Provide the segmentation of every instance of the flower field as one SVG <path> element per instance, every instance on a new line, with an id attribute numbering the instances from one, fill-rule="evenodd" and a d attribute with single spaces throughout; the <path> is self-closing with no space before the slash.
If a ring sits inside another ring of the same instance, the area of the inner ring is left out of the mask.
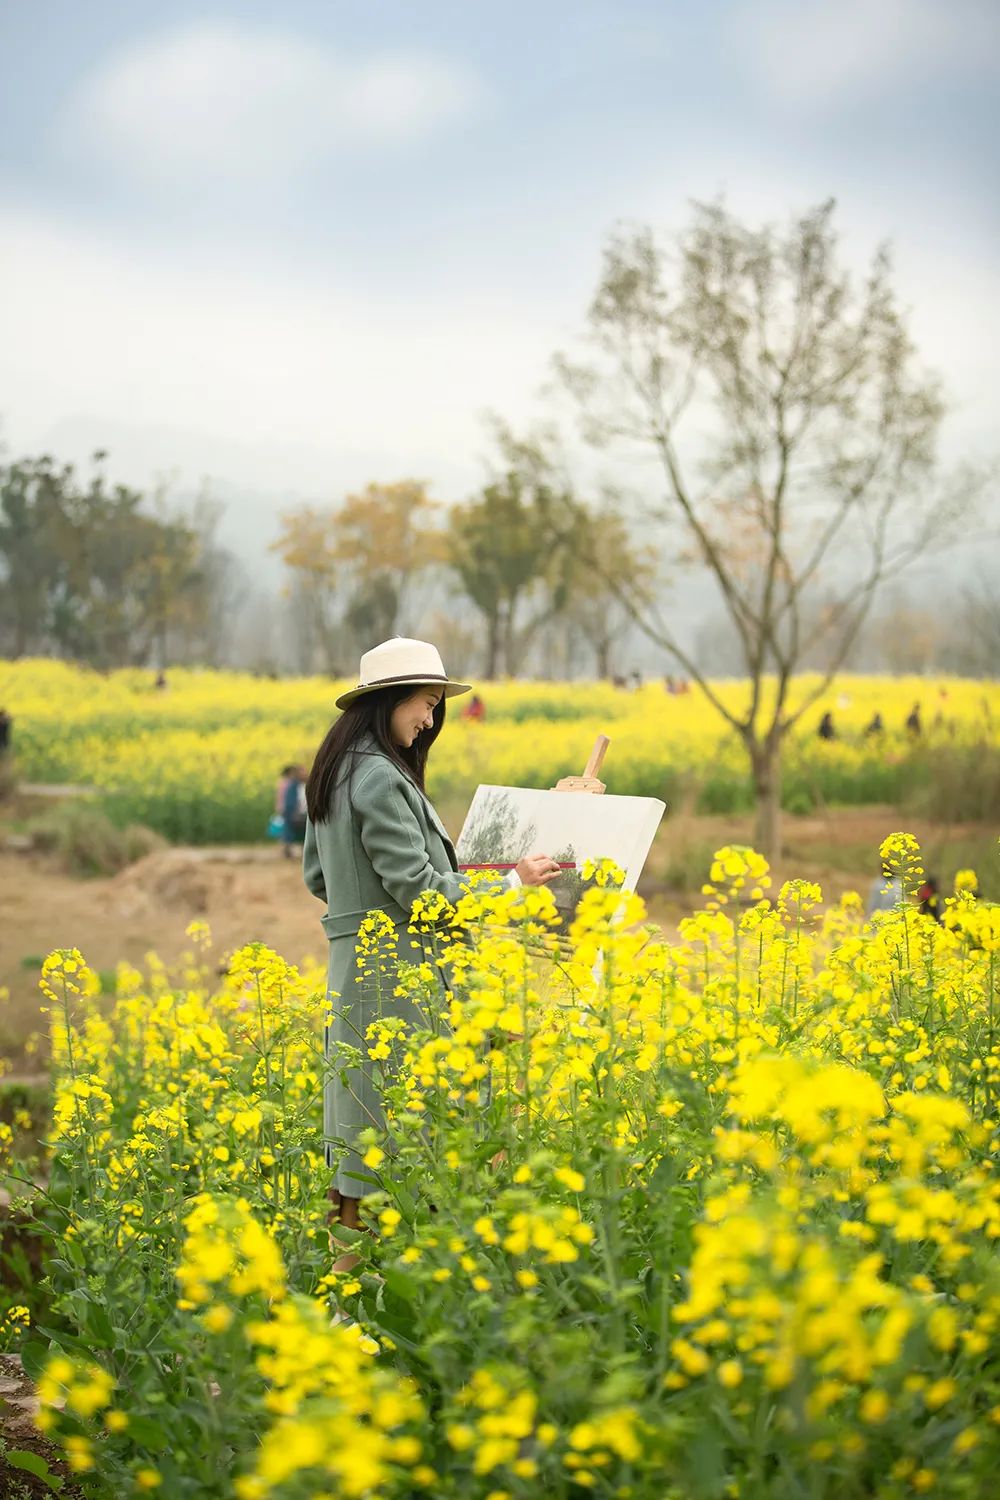
<path id="1" fill-rule="evenodd" d="M 17 760 L 24 779 L 95 786 L 115 823 L 141 823 L 183 844 L 262 839 L 279 770 L 290 761 L 309 763 L 332 717 L 340 685 L 318 678 L 279 681 L 232 673 L 171 670 L 167 692 L 156 692 L 147 671 L 122 671 L 105 676 L 53 660 L 0 664 L 0 700 L 14 716 Z M 611 791 L 659 797 L 674 807 L 683 796 L 701 813 L 749 811 L 753 796 L 742 747 L 699 693 L 669 696 L 661 682 L 631 692 L 600 684 L 503 683 L 484 687 L 488 718 L 484 725 L 450 724 L 436 747 L 429 772 L 432 796 L 452 804 L 469 800 L 480 782 L 544 786 L 581 769 L 597 733 L 609 732 L 614 746 L 607 767 Z M 972 819 L 986 815 L 975 803 L 975 782 L 1000 746 L 1000 686 L 960 680 L 845 678 L 805 718 L 788 746 L 784 780 L 784 805 L 795 813 L 825 805 L 902 804 L 912 793 L 942 781 L 932 756 L 948 747 L 954 754 L 950 774 L 965 798 L 954 814 Z M 915 700 L 921 702 L 926 736 L 915 744 L 901 727 Z M 840 738 L 830 744 L 816 738 L 815 727 L 824 708 L 833 709 Z M 882 741 L 864 740 L 863 729 L 878 709 L 888 731 Z M 729 706 L 741 705 L 746 689 L 736 682 L 718 686 Z M 807 677 L 795 683 L 793 702 L 800 702 L 815 682 Z"/>
<path id="2" fill-rule="evenodd" d="M 427 1017 L 420 1033 L 378 1020 L 356 1043 L 386 1068 L 387 1133 L 366 1140 L 368 1233 L 337 1232 L 360 1257 L 353 1269 L 332 1272 L 321 1143 L 323 980 L 254 945 L 234 954 L 221 977 L 204 928 L 192 928 L 192 953 L 178 972 L 122 970 L 110 1005 L 76 952 L 53 953 L 44 968 L 56 1073 L 50 1192 L 34 1202 L 52 1240 L 42 1325 L 24 1334 L 23 1360 L 39 1381 L 42 1429 L 63 1448 L 85 1494 L 180 1497 L 406 1497 L 702 1500 L 989 1495 L 1000 1458 L 1000 1118 L 1000 908 L 960 895 L 940 926 L 906 903 L 866 924 L 855 897 L 824 911 L 817 886 L 792 880 L 770 895 L 766 862 L 746 849 L 719 850 L 700 910 L 670 944 L 646 927 L 641 903 L 598 885 L 587 894 L 568 938 L 554 936 L 551 893 L 538 889 L 465 897 L 456 912 L 428 902 L 418 914 L 428 962 L 402 972 Z M 919 875 L 919 850 L 898 834 L 882 850 L 911 892 Z M 394 937 L 371 921 L 365 961 L 379 973 Z M 450 1000 L 437 999 L 436 963 L 450 973 Z"/>

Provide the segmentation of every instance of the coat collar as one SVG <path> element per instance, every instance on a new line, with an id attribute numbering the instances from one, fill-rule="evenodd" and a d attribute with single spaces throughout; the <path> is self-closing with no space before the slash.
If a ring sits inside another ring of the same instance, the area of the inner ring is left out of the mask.
<path id="1" fill-rule="evenodd" d="M 454 844 L 429 797 L 417 786 L 416 782 L 391 759 L 378 744 L 374 737 L 369 734 L 358 740 L 358 750 L 367 755 L 377 755 L 384 759 L 400 777 L 422 800 L 428 820 L 441 837 L 446 846 L 453 864 L 456 864 Z"/>

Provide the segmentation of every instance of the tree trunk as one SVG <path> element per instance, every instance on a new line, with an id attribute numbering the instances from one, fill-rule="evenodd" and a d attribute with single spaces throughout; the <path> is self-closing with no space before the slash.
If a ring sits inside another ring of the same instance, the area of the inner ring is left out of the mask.
<path id="1" fill-rule="evenodd" d="M 506 603 L 503 626 L 503 666 L 506 676 L 512 676 L 515 669 L 514 657 L 515 655 L 513 626 L 515 599 L 509 599 Z"/>
<path id="2" fill-rule="evenodd" d="M 771 861 L 781 854 L 782 745 L 780 740 L 766 741 L 748 744 L 756 803 L 756 823 L 754 847 Z"/>
<path id="3" fill-rule="evenodd" d="M 595 644 L 598 678 L 602 681 L 610 680 L 611 672 L 610 668 L 611 642 L 609 638 L 600 638 Z"/>
<path id="4" fill-rule="evenodd" d="M 484 675 L 487 680 L 494 680 L 498 673 L 498 661 L 500 645 L 500 629 L 499 612 L 495 611 L 487 617 L 487 648 L 485 670 Z"/>
<path id="5" fill-rule="evenodd" d="M 16 660 L 26 654 L 28 643 L 28 632 L 21 609 L 17 608 L 15 613 L 14 632 L 12 655 Z"/>

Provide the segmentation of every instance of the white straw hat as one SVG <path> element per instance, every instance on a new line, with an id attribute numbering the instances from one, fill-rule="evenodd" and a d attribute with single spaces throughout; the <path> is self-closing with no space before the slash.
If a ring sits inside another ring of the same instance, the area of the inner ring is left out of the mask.
<path id="1" fill-rule="evenodd" d="M 339 696 L 335 703 L 338 708 L 344 708 L 361 696 L 385 687 L 410 684 L 414 687 L 431 684 L 444 686 L 444 697 L 451 697 L 470 691 L 470 685 L 450 681 L 437 648 L 430 643 L 406 638 L 394 638 L 376 646 L 363 655 L 360 662 L 358 687 Z"/>

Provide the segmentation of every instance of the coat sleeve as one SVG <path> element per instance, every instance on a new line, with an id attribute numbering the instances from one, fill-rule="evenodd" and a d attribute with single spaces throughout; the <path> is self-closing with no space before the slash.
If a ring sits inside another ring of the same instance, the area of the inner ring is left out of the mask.
<path id="1" fill-rule="evenodd" d="M 313 821 L 309 818 L 306 825 L 302 862 L 304 882 L 311 893 L 324 902 L 328 900 Z"/>
<path id="2" fill-rule="evenodd" d="M 424 831 L 414 811 L 401 790 L 390 766 L 380 761 L 370 768 L 352 790 L 352 802 L 359 825 L 361 842 L 375 872 L 389 896 L 406 911 L 411 910 L 415 900 L 425 889 L 439 892 L 455 903 L 463 893 L 466 877 L 455 871 L 439 872 L 431 862 Z"/>

